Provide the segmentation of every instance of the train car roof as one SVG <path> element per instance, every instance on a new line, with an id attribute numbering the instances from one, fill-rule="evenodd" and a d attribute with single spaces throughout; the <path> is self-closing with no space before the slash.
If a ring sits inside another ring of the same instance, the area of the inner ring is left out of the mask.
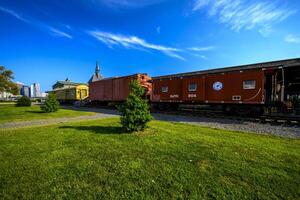
<path id="1" fill-rule="evenodd" d="M 247 70 L 250 69 L 269 68 L 276 67 L 283 67 L 300 66 L 300 58 L 294 58 L 292 59 L 280 60 L 267 62 L 263 62 L 259 63 L 242 65 L 237 66 L 225 67 L 222 68 L 212 69 L 197 71 L 182 73 L 168 75 L 164 75 L 160 76 L 152 77 L 152 79 L 158 79 L 173 78 L 180 77 L 197 75 L 202 74 L 221 73 L 233 71 Z"/>

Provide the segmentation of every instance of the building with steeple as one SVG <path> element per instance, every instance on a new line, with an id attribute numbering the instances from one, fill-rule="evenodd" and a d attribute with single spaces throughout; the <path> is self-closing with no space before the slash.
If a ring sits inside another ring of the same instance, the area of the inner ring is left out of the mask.
<path id="1" fill-rule="evenodd" d="M 96 62 L 96 65 L 95 72 L 91 78 L 90 77 L 89 83 L 101 80 L 102 79 L 103 79 L 102 75 L 100 73 L 100 68 L 98 64 L 98 62 Z"/>

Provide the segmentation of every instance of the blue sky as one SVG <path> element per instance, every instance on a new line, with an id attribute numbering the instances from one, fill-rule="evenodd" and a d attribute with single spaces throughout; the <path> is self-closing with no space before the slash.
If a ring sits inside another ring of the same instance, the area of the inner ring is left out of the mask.
<path id="1" fill-rule="evenodd" d="M 0 0 L 0 64 L 14 71 L 16 80 L 28 84 L 35 82 L 41 83 L 42 90 L 49 90 L 56 80 L 62 80 L 67 77 L 73 81 L 87 82 L 94 71 L 96 59 L 100 62 L 101 72 L 105 77 L 126 75 L 141 72 L 145 72 L 152 76 L 229 66 L 289 58 L 300 57 L 300 0 L 294 0 L 76 0 Z"/>

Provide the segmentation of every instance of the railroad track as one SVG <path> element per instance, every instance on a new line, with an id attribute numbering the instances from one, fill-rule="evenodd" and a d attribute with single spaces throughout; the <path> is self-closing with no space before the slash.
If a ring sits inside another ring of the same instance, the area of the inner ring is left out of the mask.
<path id="1" fill-rule="evenodd" d="M 285 125 L 293 125 L 300 126 L 300 116 L 286 115 L 269 115 L 253 116 L 225 114 L 225 113 L 221 111 L 207 110 L 184 109 L 183 109 L 175 111 L 169 111 L 153 110 L 150 112 L 154 113 L 171 115 L 192 116 L 197 117 L 216 118 L 227 119 L 231 120 L 244 121 L 262 123 L 280 124 L 280 125 L 284 124 Z M 113 106 L 97 106 L 93 108 L 112 109 L 117 109 Z"/>
<path id="2" fill-rule="evenodd" d="M 270 115 L 252 116 L 234 115 L 226 114 L 222 112 L 218 111 L 204 110 L 193 110 L 183 109 L 185 110 L 173 111 L 156 111 L 158 110 L 153 111 L 153 113 L 157 113 L 173 115 L 190 116 L 200 117 L 213 118 L 218 118 L 234 120 L 243 121 L 255 122 L 262 123 L 283 124 L 290 125 L 295 125 L 300 126 L 300 116 L 279 115 Z"/>

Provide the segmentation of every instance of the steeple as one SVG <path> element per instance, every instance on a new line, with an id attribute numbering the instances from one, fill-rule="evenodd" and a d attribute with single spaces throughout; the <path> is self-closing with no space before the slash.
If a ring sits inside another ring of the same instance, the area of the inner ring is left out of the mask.
<path id="1" fill-rule="evenodd" d="M 93 75 L 89 81 L 90 82 L 88 83 L 93 82 L 103 79 L 102 75 L 100 73 L 100 68 L 98 64 L 98 61 L 96 61 L 95 73 Z"/>
<path id="2" fill-rule="evenodd" d="M 96 66 L 95 73 L 98 77 L 98 75 L 100 71 L 99 64 L 98 66 L 98 61 L 96 61 Z"/>

